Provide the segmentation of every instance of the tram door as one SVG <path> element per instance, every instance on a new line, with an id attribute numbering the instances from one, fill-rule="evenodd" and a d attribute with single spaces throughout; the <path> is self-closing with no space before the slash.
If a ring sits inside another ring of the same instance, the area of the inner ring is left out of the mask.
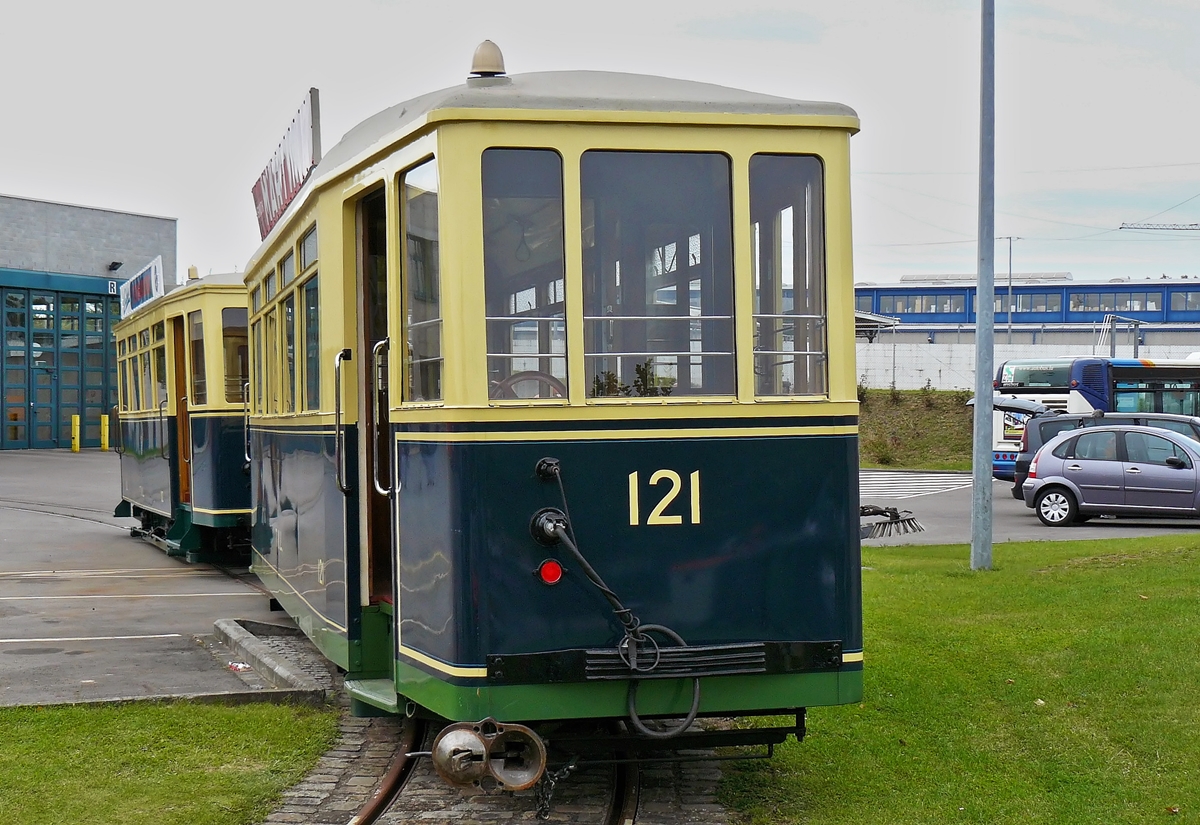
<path id="1" fill-rule="evenodd" d="M 359 329 L 356 355 L 360 430 L 359 465 L 360 517 L 365 529 L 365 590 L 371 602 L 390 601 L 392 597 L 392 555 L 390 498 L 377 489 L 391 487 L 391 448 L 388 436 L 388 391 L 386 385 L 386 349 L 382 346 L 376 352 L 376 346 L 387 338 L 388 281 L 387 276 L 387 221 L 385 191 L 381 189 L 360 200 L 357 217 Z"/>
<path id="2" fill-rule="evenodd" d="M 190 427 L 187 393 L 187 378 L 185 343 L 186 333 L 184 316 L 171 318 L 173 342 L 173 382 L 168 384 L 164 378 L 159 377 L 160 386 L 164 386 L 173 393 L 176 401 L 176 425 L 177 441 L 179 502 L 190 504 L 190 452 L 191 448 Z"/>

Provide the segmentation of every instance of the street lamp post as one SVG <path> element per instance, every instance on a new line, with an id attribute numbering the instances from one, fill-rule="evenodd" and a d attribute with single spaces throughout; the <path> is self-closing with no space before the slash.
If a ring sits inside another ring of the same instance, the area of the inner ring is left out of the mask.
<path id="1" fill-rule="evenodd" d="M 982 0 L 981 27 L 980 170 L 978 243 L 978 269 L 976 318 L 976 361 L 973 451 L 971 570 L 992 569 L 992 466 L 993 394 L 992 379 L 994 356 L 994 108 L 994 0 Z"/>

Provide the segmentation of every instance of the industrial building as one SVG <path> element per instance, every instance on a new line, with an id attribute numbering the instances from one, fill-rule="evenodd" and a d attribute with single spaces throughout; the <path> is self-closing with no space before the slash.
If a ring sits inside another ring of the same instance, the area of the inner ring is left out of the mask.
<path id="1" fill-rule="evenodd" d="M 100 420 L 117 401 L 116 356 L 112 327 L 120 316 L 119 289 L 124 282 L 159 257 L 165 284 L 176 283 L 177 219 L 0 195 L 0 291 L 3 368 L 0 378 L 0 449 L 70 447 L 72 415 L 80 416 L 82 446 L 100 445 Z"/>
<path id="2" fill-rule="evenodd" d="M 1200 278 L 1115 279 L 1077 282 L 1070 272 L 1055 273 L 996 273 L 993 297 L 996 344 L 1062 344 L 1086 347 L 1096 343 L 1100 331 L 1114 319 L 1120 340 L 1131 342 L 1135 330 L 1140 346 L 1197 346 L 1200 334 Z M 973 343 L 976 317 L 975 275 L 904 275 L 899 283 L 881 284 L 862 282 L 855 284 L 856 310 L 895 318 L 900 322 L 893 332 L 896 342 Z"/>

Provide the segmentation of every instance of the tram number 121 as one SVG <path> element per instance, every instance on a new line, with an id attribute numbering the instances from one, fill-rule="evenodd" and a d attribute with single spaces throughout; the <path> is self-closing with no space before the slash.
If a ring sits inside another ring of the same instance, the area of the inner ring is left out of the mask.
<path id="1" fill-rule="evenodd" d="M 683 487 L 682 475 L 673 470 L 661 469 L 655 471 L 649 478 L 649 486 L 654 487 L 663 482 L 668 482 L 669 486 L 651 510 L 645 521 L 646 525 L 679 525 L 683 523 L 683 515 L 666 513 L 667 509 L 679 495 Z M 628 475 L 629 525 L 638 527 L 641 523 L 640 484 L 639 474 L 636 470 Z M 701 524 L 700 495 L 700 470 L 691 473 L 689 479 L 690 504 L 689 513 L 690 524 Z"/>

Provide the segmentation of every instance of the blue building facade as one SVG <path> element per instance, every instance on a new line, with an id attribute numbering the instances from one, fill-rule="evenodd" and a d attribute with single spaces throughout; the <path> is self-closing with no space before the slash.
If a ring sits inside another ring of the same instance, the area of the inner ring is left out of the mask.
<path id="1" fill-rule="evenodd" d="M 112 327 L 119 319 L 119 288 L 123 282 L 156 257 L 163 257 L 164 281 L 175 283 L 176 220 L 0 195 L 0 449 L 65 448 L 71 445 L 72 416 L 80 416 L 82 446 L 100 446 L 100 421 L 117 401 L 116 354 Z"/>

